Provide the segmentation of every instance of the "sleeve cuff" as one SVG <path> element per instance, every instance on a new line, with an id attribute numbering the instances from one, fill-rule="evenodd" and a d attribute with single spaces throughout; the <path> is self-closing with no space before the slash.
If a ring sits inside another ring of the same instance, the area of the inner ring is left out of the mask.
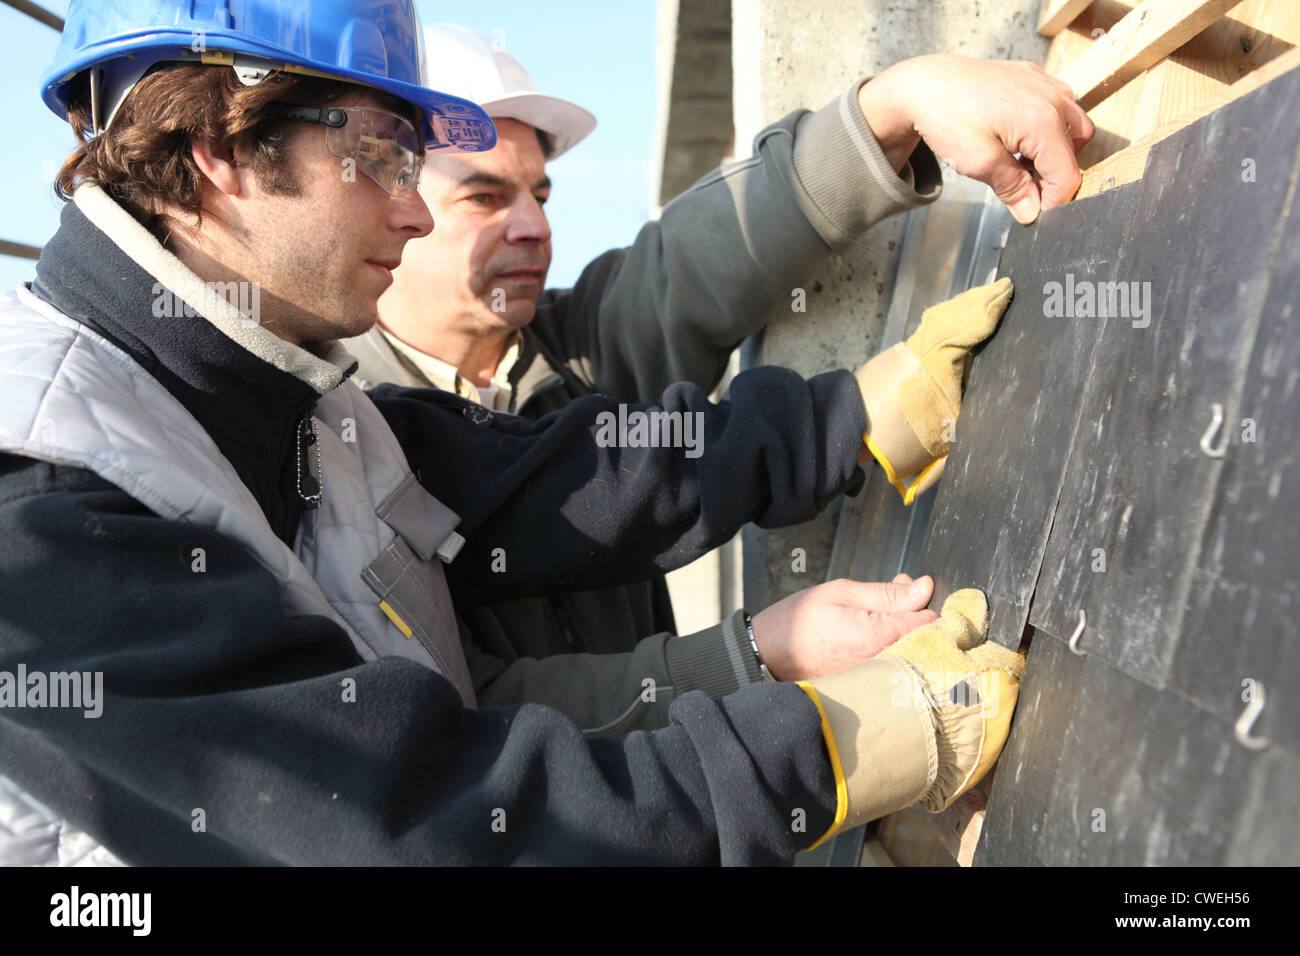
<path id="1" fill-rule="evenodd" d="M 667 667 L 677 696 L 699 689 L 714 698 L 722 697 L 737 691 L 740 687 L 761 682 L 761 676 L 756 659 L 749 645 L 744 623 L 744 611 L 740 610 L 719 624 L 703 631 L 669 640 L 666 646 Z"/>
<path id="2" fill-rule="evenodd" d="M 824 742 L 834 778 L 836 794 L 836 808 L 835 815 L 829 829 L 806 849 L 813 850 L 841 830 L 847 818 L 849 801 L 846 781 L 835 740 L 828 718 L 820 697 L 811 683 L 807 681 L 797 681 L 797 685 L 806 693 L 818 710 Z"/>
<path id="3" fill-rule="evenodd" d="M 852 242 L 874 224 L 891 215 L 933 202 L 941 193 L 942 181 L 937 161 L 925 143 L 920 142 L 899 174 L 894 172 L 857 104 L 857 93 L 865 79 L 854 84 L 833 102 L 813 113 L 804 115 L 799 121 L 794 138 L 793 161 L 795 172 L 819 214 L 813 223 L 832 248 L 840 249 Z"/>

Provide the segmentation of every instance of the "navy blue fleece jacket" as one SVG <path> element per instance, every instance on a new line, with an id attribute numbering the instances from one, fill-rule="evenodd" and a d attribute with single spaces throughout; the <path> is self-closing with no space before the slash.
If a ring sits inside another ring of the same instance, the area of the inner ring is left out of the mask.
<path id="1" fill-rule="evenodd" d="M 164 519 L 88 471 L 0 454 L 0 670 L 103 671 L 103 716 L 91 721 L 75 710 L 0 709 L 0 771 L 131 863 L 771 863 L 787 861 L 829 827 L 836 803 L 815 705 L 794 685 L 756 685 L 717 701 L 695 692 L 675 701 L 666 730 L 587 740 L 570 720 L 543 706 L 467 711 L 444 678 L 404 659 L 359 660 L 346 635 L 328 619 L 284 617 L 273 578 L 234 540 L 210 529 Z M 855 461 L 864 423 L 858 387 L 847 371 L 804 381 L 784 369 L 758 369 L 736 377 L 730 403 L 710 404 L 698 387 L 673 386 L 660 402 L 665 410 L 704 413 L 707 454 L 693 460 L 672 448 L 601 448 L 594 439 L 596 414 L 616 404 L 594 395 L 538 422 L 491 416 L 452 395 L 428 390 L 378 389 L 373 395 L 426 488 L 460 514 L 467 545 L 448 572 L 456 600 L 468 603 L 639 579 L 680 565 L 731 536 L 745 520 L 771 525 L 803 521 L 861 479 Z M 291 542 L 298 519 L 293 434 L 316 397 L 309 386 L 241 349 L 203 321 L 159 322 L 148 311 L 150 277 L 70 205 L 38 268 L 37 294 L 124 347 L 198 418 L 256 496 L 273 530 Z M 186 558 L 196 546 L 207 550 L 207 573 L 192 574 Z M 510 556 L 505 573 L 487 573 L 492 551 L 502 546 Z M 355 679 L 355 702 L 343 693 L 346 678 Z"/>

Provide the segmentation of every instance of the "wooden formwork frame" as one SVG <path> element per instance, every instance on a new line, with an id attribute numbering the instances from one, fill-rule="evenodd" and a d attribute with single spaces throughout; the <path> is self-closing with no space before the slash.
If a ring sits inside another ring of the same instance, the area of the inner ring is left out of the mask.
<path id="1" fill-rule="evenodd" d="M 1037 32 L 1053 38 L 1045 69 L 1069 82 L 1098 129 L 1093 141 L 1078 154 L 1085 175 L 1077 199 L 1141 178 L 1149 148 L 1174 132 L 1300 65 L 1300 5 L 1291 0 L 1145 0 L 1136 4 L 1110 0 L 1044 0 Z"/>

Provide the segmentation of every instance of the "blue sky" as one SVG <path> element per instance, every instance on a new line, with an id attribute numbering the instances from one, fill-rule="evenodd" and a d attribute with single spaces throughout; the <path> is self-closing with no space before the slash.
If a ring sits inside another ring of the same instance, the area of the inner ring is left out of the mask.
<path id="1" fill-rule="evenodd" d="M 554 233 L 554 259 L 548 283 L 555 286 L 571 285 L 587 262 L 608 248 L 629 244 L 650 210 L 648 163 L 653 147 L 656 101 L 654 0 L 551 0 L 544 4 L 519 0 L 475 0 L 461 4 L 416 0 L 424 22 L 458 21 L 500 41 L 529 71 L 538 89 L 574 100 L 592 111 L 600 121 L 593 135 L 548 167 L 555 187 L 547 207 Z M 59 36 L 51 29 L 6 6 L 0 5 L 0 60 L 3 64 L 7 135 L 0 156 L 0 238 L 41 246 L 57 227 L 60 203 L 54 196 L 49 182 L 74 142 L 66 126 L 45 108 L 38 95 L 39 78 L 51 60 Z M 0 255 L 0 289 L 9 289 L 32 277 L 35 262 Z M 36 0 L 62 17 L 68 6 L 66 0 Z"/>

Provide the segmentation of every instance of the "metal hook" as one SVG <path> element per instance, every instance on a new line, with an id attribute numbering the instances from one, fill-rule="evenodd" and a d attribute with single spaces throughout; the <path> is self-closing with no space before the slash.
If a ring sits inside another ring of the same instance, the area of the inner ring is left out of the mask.
<path id="1" fill-rule="evenodd" d="M 1212 458 L 1223 458 L 1228 444 L 1228 435 L 1225 434 L 1223 442 L 1218 449 L 1211 447 L 1210 443 L 1223 423 L 1224 419 L 1224 411 L 1223 406 L 1217 403 L 1212 403 L 1212 420 L 1200 441 L 1200 447 L 1204 454 Z"/>
<path id="2" fill-rule="evenodd" d="M 1270 742 L 1267 738 L 1252 736 L 1250 732 L 1255 722 L 1264 709 L 1264 686 L 1256 680 L 1253 695 L 1247 706 L 1235 724 L 1234 733 L 1238 742 L 1243 746 L 1251 750 L 1260 751 L 1270 746 Z"/>
<path id="3" fill-rule="evenodd" d="M 1086 626 L 1086 614 L 1084 610 L 1080 608 L 1079 613 L 1079 621 L 1073 633 L 1068 642 L 1068 646 L 1071 652 L 1079 656 L 1087 656 L 1087 652 L 1083 651 L 1078 648 L 1078 642 Z"/>

